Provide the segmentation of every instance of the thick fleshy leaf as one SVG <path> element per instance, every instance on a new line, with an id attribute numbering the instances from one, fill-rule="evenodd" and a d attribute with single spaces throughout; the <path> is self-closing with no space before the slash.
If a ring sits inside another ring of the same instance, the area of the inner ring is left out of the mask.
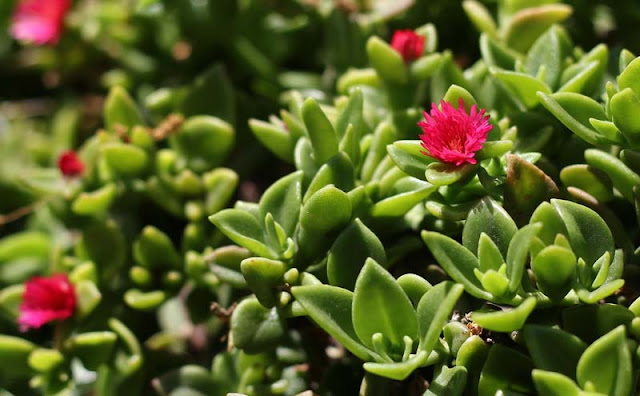
<path id="1" fill-rule="evenodd" d="M 356 281 L 353 304 L 353 322 L 356 333 L 364 345 L 371 346 L 373 334 L 381 333 L 391 344 L 395 350 L 400 351 L 404 349 L 404 336 L 408 336 L 412 339 L 418 339 L 418 322 L 411 302 L 407 296 L 390 273 L 372 259 L 368 259 Z"/>
<path id="2" fill-rule="evenodd" d="M 74 213 L 81 215 L 90 215 L 104 213 L 110 206 L 116 197 L 118 191 L 116 185 L 112 183 L 109 183 L 97 190 L 89 192 L 83 192 L 74 200 L 71 208 Z"/>
<path id="3" fill-rule="evenodd" d="M 144 121 L 142 116 L 135 103 L 128 94 L 122 87 L 117 86 L 113 87 L 106 98 L 103 112 L 106 126 L 109 131 L 114 132 L 117 125 L 127 128 L 127 129 L 137 125 L 144 125 Z"/>
<path id="4" fill-rule="evenodd" d="M 275 348 L 285 334 L 286 328 L 285 321 L 280 317 L 276 308 L 268 309 L 264 307 L 254 298 L 247 298 L 238 304 L 232 315 L 230 323 L 232 340 L 234 345 L 247 353 L 257 353 Z"/>
<path id="5" fill-rule="evenodd" d="M 139 265 L 149 268 L 178 269 L 182 266 L 182 259 L 176 250 L 170 238 L 164 233 L 158 229 L 152 226 L 147 226 L 142 231 L 140 235 L 133 245 L 133 255 Z"/>
<path id="6" fill-rule="evenodd" d="M 355 89 L 349 94 L 349 98 L 341 113 L 336 121 L 335 130 L 339 139 L 342 140 L 346 132 L 349 125 L 353 125 L 357 135 L 359 138 L 363 127 L 362 123 L 364 122 L 363 117 L 363 95 L 361 89 Z"/>
<path id="7" fill-rule="evenodd" d="M 176 150 L 187 158 L 188 166 L 195 171 L 205 171 L 221 164 L 228 155 L 233 145 L 235 138 L 235 132 L 232 125 L 221 119 L 210 116 L 194 116 L 186 120 L 178 133 L 173 135 L 170 140 L 172 145 Z"/>
<path id="8" fill-rule="evenodd" d="M 625 396 L 630 394 L 633 382 L 632 361 L 631 355 L 627 345 L 626 335 L 624 326 L 619 326 L 597 340 L 587 348 L 578 362 L 577 371 L 577 383 L 584 388 L 587 383 L 591 384 L 592 390 L 613 396 Z"/>
<path id="9" fill-rule="evenodd" d="M 355 287 L 356 280 L 367 258 L 371 258 L 386 268 L 386 256 L 383 245 L 375 234 L 360 221 L 360 219 L 354 219 L 356 220 L 343 230 L 334 243 L 329 252 L 327 263 L 327 273 L 329 281 L 332 285 L 339 286 L 351 290 Z"/>
<path id="10" fill-rule="evenodd" d="M 496 395 L 496 393 L 502 393 L 507 394 L 511 392 L 517 392 L 523 394 L 531 394 L 534 390 L 531 375 L 533 365 L 530 359 L 526 356 L 508 347 L 498 344 L 491 346 L 488 357 L 481 374 L 478 387 L 478 394 L 482 396 Z"/>
<path id="11" fill-rule="evenodd" d="M 298 171 L 290 174 L 280 179 L 274 183 L 265 191 L 260 200 L 259 207 L 259 219 L 264 219 L 267 213 L 271 213 L 275 220 L 284 230 L 287 236 L 293 236 L 293 232 L 298 222 L 302 193 L 302 172 Z"/>
<path id="12" fill-rule="evenodd" d="M 248 122 L 251 129 L 260 142 L 281 159 L 289 163 L 293 162 L 293 153 L 295 145 L 295 141 L 284 126 L 278 126 L 270 123 L 255 119 L 250 119 Z"/>
<path id="13" fill-rule="evenodd" d="M 536 7 L 527 8 L 519 11 L 512 16 L 504 30 L 504 36 L 508 46 L 520 52 L 526 52 L 534 43 L 536 39 L 552 25 L 561 22 L 570 16 L 572 12 L 572 7 L 562 4 L 547 4 Z"/>
<path id="14" fill-rule="evenodd" d="M 581 390 L 572 379 L 564 375 L 555 372 L 536 369 L 532 370 L 532 377 L 537 391 L 540 396 L 579 396 Z"/>
<path id="15" fill-rule="evenodd" d="M 4 370 L 4 372 L 0 378 L 22 377 L 31 375 L 32 372 L 28 364 L 29 355 L 36 349 L 36 345 L 24 339 L 23 338 L 0 334 L 0 357 L 3 363 L 7 367 L 11 367 L 11 370 Z"/>
<path id="16" fill-rule="evenodd" d="M 331 185 L 322 188 L 312 195 L 302 208 L 300 216 L 300 222 L 301 226 L 310 230 L 327 233 L 340 228 L 346 224 L 351 217 L 352 208 L 350 199 L 347 194 Z"/>
<path id="17" fill-rule="evenodd" d="M 539 75 L 541 67 L 544 67 L 544 83 L 553 90 L 557 88 L 565 63 L 565 59 L 569 56 L 572 49 L 572 45 L 565 31 L 558 26 L 553 26 L 537 39 L 527 54 L 524 64 L 525 70 L 529 75 L 534 76 Z"/>
<path id="18" fill-rule="evenodd" d="M 488 198 L 481 201 L 476 207 L 472 209 L 465 223 L 462 236 L 462 244 L 473 253 L 477 255 L 480 237 L 482 233 L 487 234 L 498 247 L 503 257 L 506 257 L 509 244 L 518 229 L 515 223 L 506 211 L 496 202 Z"/>
<path id="19" fill-rule="evenodd" d="M 209 217 L 209 220 L 225 234 L 230 239 L 239 245 L 248 249 L 260 256 L 271 258 L 275 258 L 268 247 L 265 244 L 263 240 L 263 231 L 262 227 L 256 218 L 251 213 L 238 209 L 225 209 Z"/>
<path id="20" fill-rule="evenodd" d="M 492 74 L 507 87 L 507 88 L 525 107 L 530 109 L 538 105 L 539 101 L 537 96 L 537 92 L 542 92 L 545 94 L 550 94 L 551 90 L 545 83 L 529 75 L 523 73 L 497 70 L 492 70 Z"/>
<path id="21" fill-rule="evenodd" d="M 563 247 L 552 245 L 541 250 L 535 257 L 531 264 L 532 270 L 535 276 L 538 287 L 544 294 L 555 300 L 561 300 L 569 291 L 575 278 L 576 264 L 576 258 L 572 251 Z"/>
<path id="22" fill-rule="evenodd" d="M 82 333 L 72 336 L 67 342 L 71 353 L 81 359 L 85 367 L 91 370 L 96 370 L 102 364 L 106 363 L 110 357 L 117 338 L 116 334 L 110 331 L 94 332 Z"/>
<path id="23" fill-rule="evenodd" d="M 150 158 L 148 154 L 142 149 L 136 146 L 128 144 L 112 142 L 107 144 L 102 147 L 101 152 L 108 166 L 119 175 L 126 177 L 135 177 L 140 175 L 148 166 Z"/>
<path id="24" fill-rule="evenodd" d="M 197 77 L 180 104 L 180 109 L 183 114 L 188 117 L 199 115 L 205 115 L 218 117 L 230 123 L 234 123 L 235 113 L 235 105 L 234 88 L 223 66 L 219 64 L 216 64 Z M 215 95 L 211 94 L 215 91 Z"/>
<path id="25" fill-rule="evenodd" d="M 382 160 L 387 155 L 386 147 L 397 139 L 397 132 L 393 124 L 386 122 L 381 122 L 373 133 L 373 136 L 368 150 L 363 160 L 361 172 L 361 179 L 366 182 L 370 181 L 373 177 L 377 167 L 379 166 Z"/>
<path id="26" fill-rule="evenodd" d="M 522 56 L 520 53 L 506 46 L 502 42 L 490 37 L 486 34 L 482 34 L 480 38 L 480 50 L 483 59 L 487 64 L 489 66 L 493 66 L 508 70 L 513 70 L 517 60 L 521 60 Z"/>
<path id="27" fill-rule="evenodd" d="M 627 88 L 615 94 L 611 99 L 609 103 L 609 107 L 611 111 L 612 120 L 627 140 L 634 145 L 640 144 L 640 121 L 634 115 L 640 111 L 640 97 L 629 88 Z"/>
<path id="28" fill-rule="evenodd" d="M 514 308 L 502 311 L 484 312 L 475 311 L 471 313 L 471 320 L 482 327 L 492 331 L 503 332 L 509 332 L 521 329 L 526 321 L 528 317 L 535 308 L 537 300 L 533 297 L 529 297 L 518 306 Z"/>
<path id="29" fill-rule="evenodd" d="M 612 234 L 604 220 L 594 211 L 584 206 L 568 201 L 553 199 L 551 203 L 561 216 L 567 228 L 569 241 L 574 252 L 578 257 L 582 257 L 588 265 L 593 265 L 606 251 L 613 255 L 615 246 Z"/>
<path id="30" fill-rule="evenodd" d="M 506 269 L 507 276 L 509 279 L 509 289 L 513 294 L 518 290 L 522 282 L 522 277 L 524 273 L 527 260 L 529 254 L 529 250 L 534 239 L 540 231 L 542 224 L 538 223 L 527 225 L 516 232 L 510 242 L 506 259 L 507 268 Z"/>
<path id="31" fill-rule="evenodd" d="M 424 294 L 419 303 L 417 309 L 417 314 L 420 331 L 420 339 L 419 350 L 431 353 L 437 342 L 444 326 L 448 321 L 457 302 L 464 290 L 463 285 L 446 281 L 433 286 L 429 291 Z"/>
<path id="32" fill-rule="evenodd" d="M 478 268 L 478 263 L 476 257 L 467 249 L 459 243 L 451 238 L 437 232 L 431 232 L 423 231 L 421 235 L 433 255 L 441 266 L 453 280 L 464 285 L 466 291 L 475 297 L 482 299 L 491 299 L 491 294 L 483 290 L 481 285 L 473 271 Z"/>
<path id="33" fill-rule="evenodd" d="M 331 184 L 344 192 L 348 192 L 355 188 L 355 169 L 349 157 L 344 152 L 339 152 L 326 163 L 322 165 L 310 183 L 301 202 L 305 203 L 316 191 L 325 186 Z"/>
<path id="34" fill-rule="evenodd" d="M 473 335 L 466 340 L 460 347 L 455 362 L 457 366 L 464 366 L 467 370 L 467 386 L 470 394 L 478 394 L 478 384 L 482 369 L 486 360 L 490 348 L 484 340 L 479 335 Z"/>
<path id="35" fill-rule="evenodd" d="M 283 277 L 286 270 L 286 266 L 282 261 L 268 259 L 261 257 L 253 257 L 242 260 L 241 267 L 242 273 L 248 285 L 254 292 L 259 302 L 266 307 L 270 308 L 277 304 L 277 291 L 275 287 L 284 283 Z"/>
<path id="36" fill-rule="evenodd" d="M 446 366 L 442 366 L 440 373 L 435 377 L 424 394 L 424 396 L 457 396 L 463 394 L 467 380 L 467 370 L 462 366 L 457 366 L 450 368 Z"/>
<path id="37" fill-rule="evenodd" d="M 591 144 L 598 144 L 602 138 L 599 132 L 595 131 L 591 126 L 590 119 L 594 119 L 603 120 L 607 119 L 605 112 L 601 105 L 592 99 L 580 94 L 566 92 L 547 95 L 541 92 L 537 94 L 544 107 L 550 112 L 564 125 L 582 139 Z"/>
<path id="38" fill-rule="evenodd" d="M 473 0 L 465 0 L 462 4 L 464 10 L 467 16 L 478 30 L 482 33 L 486 33 L 488 36 L 493 37 L 497 36 L 497 29 L 495 21 L 485 6 L 480 2 Z"/>
<path id="39" fill-rule="evenodd" d="M 640 57 L 636 58 L 627 64 L 624 69 L 621 73 L 618 78 L 618 86 L 621 91 L 629 87 L 636 95 L 640 96 Z M 621 57 L 623 55 L 621 52 Z"/>
<path id="40" fill-rule="evenodd" d="M 363 345 L 359 340 L 353 327 L 352 316 L 353 293 L 347 290 L 333 286 L 323 285 L 311 285 L 307 286 L 301 286 L 292 288 L 292 293 L 297 301 L 302 305 L 312 319 L 324 330 L 345 346 L 348 350 L 361 359 L 366 361 L 371 359 L 375 354 Z"/>
<path id="41" fill-rule="evenodd" d="M 472 164 L 465 164 L 460 166 L 456 166 L 452 164 L 437 162 L 433 162 L 427 166 L 425 173 L 426 180 L 432 184 L 438 186 L 444 186 L 454 184 L 452 183 L 467 181 L 474 175 L 477 170 L 477 166 Z"/>
<path id="42" fill-rule="evenodd" d="M 597 305 L 584 305 L 571 307 L 563 310 L 562 315 L 563 329 L 579 337 L 587 343 L 591 343 L 603 335 L 620 325 L 627 325 L 634 319 L 635 315 L 628 309 L 620 305 L 612 304 L 601 304 Z"/>
<path id="43" fill-rule="evenodd" d="M 320 165 L 327 162 L 330 158 L 338 152 L 339 141 L 335 131 L 329 120 L 316 101 L 312 98 L 307 98 L 302 108 L 302 117 L 307 130 L 315 158 L 316 164 Z"/>
<path id="44" fill-rule="evenodd" d="M 412 372 L 426 363 L 429 355 L 423 351 L 419 351 L 415 356 L 403 362 L 383 363 L 366 362 L 363 366 L 366 371 L 380 376 L 400 381 L 406 379 Z"/>
<path id="45" fill-rule="evenodd" d="M 576 336 L 556 328 L 540 325 L 527 325 L 524 329 L 524 340 L 536 367 L 540 369 L 562 373 L 570 378 L 575 379 L 576 368 L 581 355 L 588 346 Z"/>
<path id="46" fill-rule="evenodd" d="M 408 273 L 410 274 L 405 274 L 398 278 L 396 281 L 400 286 L 412 302 L 414 306 L 418 307 L 417 306 L 422 297 L 433 286 L 426 280 L 419 275 Z"/>
<path id="47" fill-rule="evenodd" d="M 424 149 L 419 140 L 399 140 L 387 146 L 387 152 L 396 165 L 403 171 L 409 175 L 420 179 L 424 179 L 426 170 L 428 165 L 436 160 L 423 154 Z"/>
<path id="48" fill-rule="evenodd" d="M 408 79 L 408 71 L 401 55 L 385 42 L 373 35 L 367 42 L 366 48 L 370 64 L 372 65 L 381 79 L 394 83 L 403 84 L 407 83 Z"/>
<path id="49" fill-rule="evenodd" d="M 613 183 L 613 185 L 624 197 L 630 201 L 634 200 L 633 188 L 640 184 L 640 176 L 617 158 L 603 151 L 595 149 L 587 149 L 584 154 L 586 162 L 590 165 L 603 171 L 607 174 Z"/>
<path id="50" fill-rule="evenodd" d="M 578 188 L 588 193 L 601 202 L 607 202 L 613 198 L 613 185 L 610 178 L 603 171 L 585 164 L 578 164 L 565 167 L 560 173 L 560 178 L 565 186 L 569 186 Z"/>

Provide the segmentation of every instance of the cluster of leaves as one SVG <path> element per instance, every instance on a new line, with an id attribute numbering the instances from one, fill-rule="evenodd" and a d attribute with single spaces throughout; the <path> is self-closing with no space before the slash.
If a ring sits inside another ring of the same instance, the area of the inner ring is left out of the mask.
<path id="1" fill-rule="evenodd" d="M 70 62 L 55 69 L 71 75 L 98 59 L 110 56 L 116 68 L 101 76 L 110 90 L 102 107 L 100 128 L 76 147 L 85 170 L 80 177 L 65 177 L 51 165 L 60 151 L 74 146 L 80 114 L 75 106 L 64 106 L 54 117 L 48 134 L 27 132 L 32 123 L 12 119 L 2 137 L 0 191 L 25 206 L 0 218 L 6 236 L 0 239 L 0 357 L 0 394 L 98 394 L 223 395 L 233 391 L 251 395 L 341 394 L 482 395 L 509 394 L 572 395 L 629 395 L 639 391 L 640 291 L 636 289 L 640 214 L 640 127 L 634 115 L 640 105 L 640 59 L 621 49 L 618 68 L 609 67 L 612 50 L 602 43 L 587 52 L 575 45 L 562 24 L 574 12 L 570 5 L 547 0 L 504 0 L 489 8 L 474 0 L 463 1 L 462 8 L 479 32 L 479 59 L 464 70 L 450 50 L 438 51 L 441 18 L 413 30 L 425 43 L 420 57 L 408 60 L 382 38 L 386 20 L 423 2 L 285 2 L 275 9 L 263 2 L 144 0 L 121 10 L 115 1 L 81 3 L 69 17 L 70 32 L 58 48 L 28 48 L 34 58 Z M 474 162 L 457 165 L 425 155 L 417 124 L 425 107 L 443 101 L 468 112 L 475 106 L 486 109 L 492 128 Z M 30 276 L 67 273 L 79 302 L 72 317 L 22 334 L 16 323 Z M 290 172 L 269 185 L 258 198 L 249 182 L 260 165 L 243 146 L 258 141 Z M 327 64 L 323 74 L 283 72 L 282 66 L 296 57 L 313 64 L 318 58 L 305 40 L 319 28 L 327 30 Z M 281 100 L 284 108 L 266 121 L 247 104 L 250 92 Z M 219 63 L 189 82 L 190 73 L 212 62 L 204 54 L 213 51 L 241 66 L 230 78 Z M 71 54 L 88 52 L 97 57 L 76 64 Z M 252 79 L 251 88 L 236 86 L 247 75 Z M 141 100 L 133 100 L 126 88 L 135 89 Z M 188 44 L 189 60 L 179 59 Z M 411 19 L 410 12 L 389 23 Z M 247 125 L 254 137 L 241 136 Z M 177 83 L 164 85 L 177 72 Z"/>

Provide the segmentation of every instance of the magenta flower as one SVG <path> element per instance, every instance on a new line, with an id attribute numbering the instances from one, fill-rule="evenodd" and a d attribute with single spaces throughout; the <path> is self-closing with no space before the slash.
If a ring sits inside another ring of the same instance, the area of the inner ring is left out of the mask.
<path id="1" fill-rule="evenodd" d="M 481 149 L 492 126 L 488 121 L 489 115 L 485 116 L 485 110 L 477 111 L 477 105 L 472 105 L 470 115 L 466 113 L 464 102 L 460 98 L 458 110 L 449 103 L 442 101 L 440 110 L 435 103 L 432 103 L 431 113 L 424 112 L 424 120 L 418 123 L 423 132 L 420 136 L 421 144 L 427 151 L 423 153 L 442 162 L 454 164 L 458 166 L 464 163 L 476 164 L 475 153 Z"/>
<path id="2" fill-rule="evenodd" d="M 83 162 L 78 156 L 75 151 L 70 150 L 61 154 L 58 159 L 57 164 L 58 168 L 65 177 L 75 177 L 81 175 L 84 171 L 85 167 Z"/>
<path id="3" fill-rule="evenodd" d="M 61 34 L 63 26 L 64 18 L 71 5 L 71 0 L 19 0 L 13 15 L 10 30 L 11 34 L 15 39 L 40 45 L 57 43 Z"/>
<path id="4" fill-rule="evenodd" d="M 391 43 L 391 47 L 401 54 L 405 62 L 408 63 L 418 58 L 422 55 L 424 49 L 425 37 L 417 34 L 412 30 L 398 30 L 393 33 Z"/>
<path id="5" fill-rule="evenodd" d="M 22 303 L 19 308 L 20 312 L 18 322 L 21 326 L 21 330 L 25 331 L 30 328 L 39 328 L 44 324 L 54 320 L 63 320 L 72 316 L 76 306 L 76 297 L 74 289 L 68 278 L 65 274 L 57 274 L 48 278 L 44 277 L 34 277 L 25 283 L 25 290 L 22 296 Z"/>

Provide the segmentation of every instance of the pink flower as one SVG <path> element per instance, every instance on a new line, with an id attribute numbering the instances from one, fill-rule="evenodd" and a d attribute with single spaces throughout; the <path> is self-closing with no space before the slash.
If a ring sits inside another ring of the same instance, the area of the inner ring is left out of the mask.
<path id="1" fill-rule="evenodd" d="M 391 42 L 391 46 L 399 53 L 401 54 L 405 62 L 408 63 L 418 58 L 422 55 L 424 49 L 425 37 L 417 34 L 412 30 L 396 30 L 393 35 Z"/>
<path id="2" fill-rule="evenodd" d="M 18 322 L 21 326 L 21 330 L 25 331 L 30 328 L 38 328 L 48 322 L 55 320 L 63 320 L 72 316 L 76 306 L 76 298 L 74 289 L 68 278 L 65 274 L 57 274 L 49 278 L 41 277 L 34 277 L 25 283 L 25 290 L 22 296 L 22 303 L 19 308 L 20 312 Z"/>
<path id="3" fill-rule="evenodd" d="M 458 166 L 466 162 L 470 164 L 476 164 L 475 153 L 481 149 L 492 126 L 488 121 L 489 116 L 484 116 L 485 110 L 477 111 L 476 104 L 471 107 L 470 115 L 466 113 L 464 102 L 460 98 L 458 110 L 449 103 L 441 100 L 441 111 L 434 102 L 429 115 L 425 110 L 424 115 L 425 120 L 418 123 L 423 132 L 420 136 L 421 144 L 427 151 L 422 153 L 437 159 L 442 162 L 454 164 Z"/>
<path id="4" fill-rule="evenodd" d="M 61 34 L 65 15 L 71 6 L 71 0 L 19 0 L 13 15 L 10 30 L 11 34 L 15 39 L 40 45 L 57 43 Z"/>
<path id="5" fill-rule="evenodd" d="M 79 175 L 83 173 L 85 168 L 84 164 L 81 160 L 73 150 L 69 150 L 61 154 L 57 162 L 58 167 L 62 174 L 66 177 L 74 177 Z"/>

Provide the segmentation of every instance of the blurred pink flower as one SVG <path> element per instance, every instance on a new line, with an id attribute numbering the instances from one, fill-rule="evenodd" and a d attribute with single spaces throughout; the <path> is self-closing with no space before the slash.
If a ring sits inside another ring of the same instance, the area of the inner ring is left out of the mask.
<path id="1" fill-rule="evenodd" d="M 61 34 L 63 27 L 64 18 L 71 5 L 71 0 L 19 0 L 13 15 L 10 30 L 11 34 L 15 39 L 40 45 L 57 43 Z"/>
<path id="2" fill-rule="evenodd" d="M 475 153 L 481 149 L 492 126 L 488 121 L 489 116 L 484 116 L 485 110 L 477 111 L 477 106 L 473 105 L 470 110 L 470 114 L 466 113 L 464 102 L 460 98 L 458 110 L 449 103 L 441 100 L 441 110 L 432 102 L 431 114 L 424 112 L 424 120 L 418 123 L 423 132 L 420 136 L 421 144 L 427 151 L 423 153 L 442 162 L 454 164 L 458 166 L 464 163 L 476 164 Z"/>
<path id="3" fill-rule="evenodd" d="M 419 58 L 422 54 L 424 49 L 425 37 L 417 34 L 412 30 L 396 30 L 392 36 L 391 47 L 401 54 L 405 62 L 408 63 Z"/>
<path id="4" fill-rule="evenodd" d="M 75 151 L 70 150 L 61 154 L 58 159 L 57 165 L 62 174 L 66 177 L 73 177 L 81 175 L 84 171 L 85 167 L 83 162 L 78 156 Z"/>
<path id="5" fill-rule="evenodd" d="M 63 320 L 68 318 L 73 315 L 76 305 L 76 298 L 74 289 L 66 274 L 57 274 L 48 278 L 44 277 L 34 277 L 25 283 L 25 288 L 22 298 L 22 303 L 19 308 L 20 312 L 18 322 L 21 326 L 21 330 L 25 331 L 30 328 L 38 328 L 48 322 L 55 320 Z"/>

